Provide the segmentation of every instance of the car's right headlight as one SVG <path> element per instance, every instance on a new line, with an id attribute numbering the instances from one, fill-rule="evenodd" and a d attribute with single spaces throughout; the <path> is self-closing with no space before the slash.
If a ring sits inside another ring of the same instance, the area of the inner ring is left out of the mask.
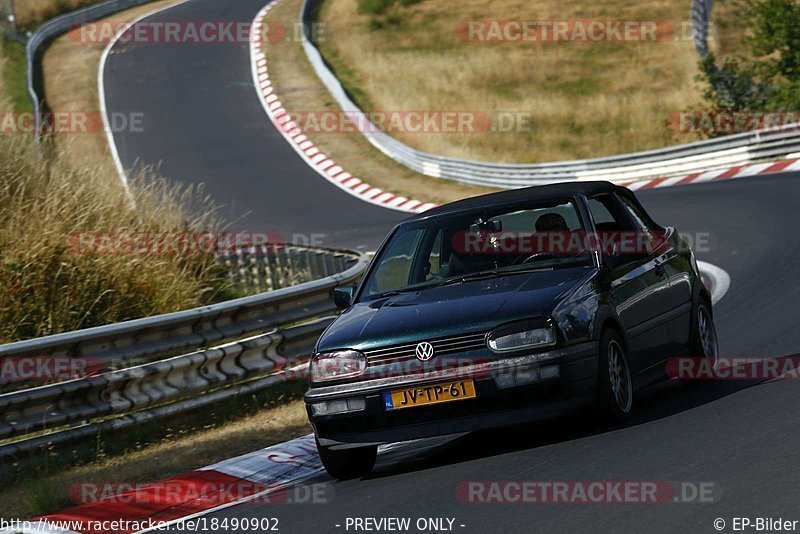
<path id="1" fill-rule="evenodd" d="M 502 326 L 492 331 L 487 338 L 487 345 L 494 352 L 499 353 L 512 352 L 527 349 L 534 349 L 556 345 L 556 334 L 551 322 L 546 320 L 529 320 Z"/>
<path id="2" fill-rule="evenodd" d="M 312 357 L 310 364 L 310 377 L 313 382 L 322 382 L 354 377 L 363 374 L 366 369 L 367 361 L 365 355 L 360 352 L 353 350 L 342 350 L 316 354 Z"/>

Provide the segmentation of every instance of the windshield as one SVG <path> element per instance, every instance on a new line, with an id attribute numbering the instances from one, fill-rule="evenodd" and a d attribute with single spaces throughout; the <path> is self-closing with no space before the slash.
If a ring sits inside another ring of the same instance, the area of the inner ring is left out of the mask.
<path id="1" fill-rule="evenodd" d="M 523 206 L 487 208 L 437 217 L 401 226 L 382 249 L 364 285 L 361 298 L 367 299 L 473 279 L 579 265 L 590 265 L 592 261 L 589 251 L 577 237 L 586 234 L 577 210 L 572 200 L 561 200 L 556 202 Z"/>

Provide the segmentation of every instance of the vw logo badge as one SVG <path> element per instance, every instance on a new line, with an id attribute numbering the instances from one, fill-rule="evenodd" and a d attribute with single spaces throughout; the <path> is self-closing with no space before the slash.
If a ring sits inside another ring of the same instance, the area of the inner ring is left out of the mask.
<path id="1" fill-rule="evenodd" d="M 429 360 L 433 357 L 434 353 L 434 349 L 431 343 L 426 342 L 422 342 L 417 345 L 415 351 L 417 359 L 424 362 Z"/>

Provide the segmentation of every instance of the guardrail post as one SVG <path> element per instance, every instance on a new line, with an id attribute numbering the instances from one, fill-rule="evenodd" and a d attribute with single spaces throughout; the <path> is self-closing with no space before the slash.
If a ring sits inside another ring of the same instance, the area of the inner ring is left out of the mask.
<path id="1" fill-rule="evenodd" d="M 266 258 L 267 262 L 266 264 L 269 272 L 270 287 L 271 291 L 280 288 L 280 284 L 278 275 L 278 271 L 275 247 L 274 244 L 269 244 Z"/>
<path id="2" fill-rule="evenodd" d="M 338 269 L 336 267 L 334 257 L 332 254 L 329 253 L 324 255 L 325 271 L 325 276 L 329 276 L 336 273 Z"/>
<path id="3" fill-rule="evenodd" d="M 314 254 L 314 265 L 315 269 L 314 276 L 315 278 L 322 277 L 326 276 L 325 253 L 321 251 L 319 251 Z"/>
<path id="4" fill-rule="evenodd" d="M 298 258 L 298 263 L 299 267 L 304 273 L 308 280 L 312 280 L 315 278 L 311 271 L 310 253 L 308 249 L 303 249 L 299 251 Z"/>
<path id="5" fill-rule="evenodd" d="M 257 273 L 257 284 L 260 291 L 267 291 L 271 289 L 268 284 L 267 269 L 265 263 L 267 252 L 267 246 L 264 244 L 259 244 L 256 257 Z"/>
<path id="6" fill-rule="evenodd" d="M 293 285 L 291 274 L 291 267 L 286 247 L 283 243 L 278 246 L 277 256 L 281 265 L 280 274 L 282 287 L 288 287 Z"/>
<path id="7" fill-rule="evenodd" d="M 344 255 L 340 254 L 335 254 L 334 258 L 335 264 L 335 268 L 337 272 L 343 272 L 346 268 L 346 263 Z"/>

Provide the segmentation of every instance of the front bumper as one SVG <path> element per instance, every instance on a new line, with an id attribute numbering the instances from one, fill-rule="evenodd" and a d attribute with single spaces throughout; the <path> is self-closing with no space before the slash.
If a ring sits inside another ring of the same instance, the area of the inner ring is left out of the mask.
<path id="1" fill-rule="evenodd" d="M 379 378 L 330 386 L 313 387 L 305 395 L 306 408 L 315 433 L 322 445 L 336 448 L 401 441 L 477 430 L 520 423 L 562 414 L 593 400 L 596 389 L 598 342 L 585 342 L 549 352 L 500 359 L 454 369 L 446 369 L 428 373 Z M 411 386 L 420 386 L 468 378 L 475 381 L 476 398 L 398 410 L 387 410 L 384 405 L 383 392 Z M 317 402 L 348 401 L 358 410 L 328 415 L 315 415 L 311 406 Z"/>

